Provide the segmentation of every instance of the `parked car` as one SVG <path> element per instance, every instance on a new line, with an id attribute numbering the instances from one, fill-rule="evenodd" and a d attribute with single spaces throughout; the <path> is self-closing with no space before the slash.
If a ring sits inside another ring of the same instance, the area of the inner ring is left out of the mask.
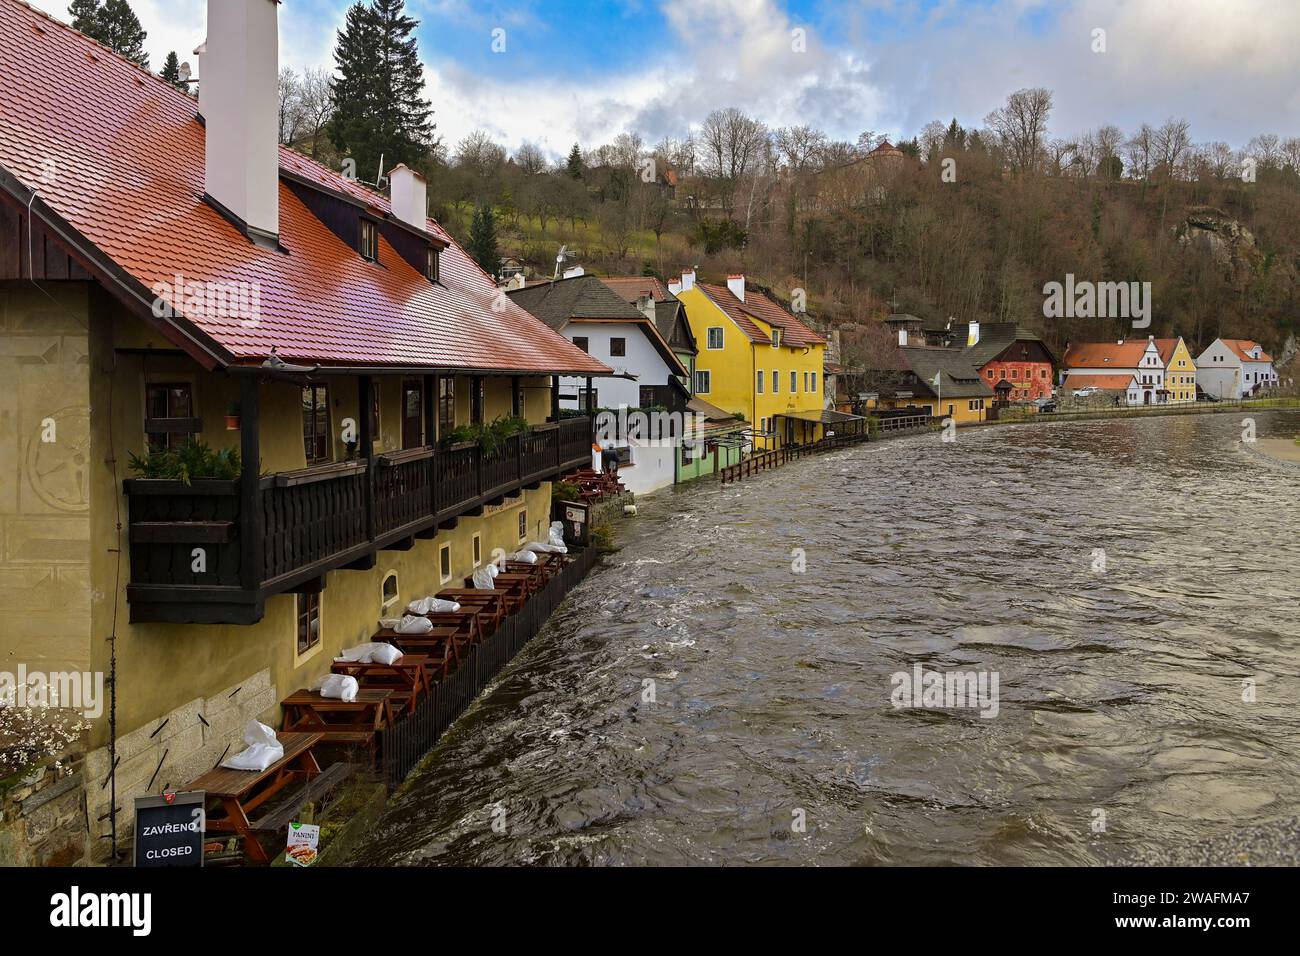
<path id="1" fill-rule="evenodd" d="M 1084 398 L 1089 397 L 1099 392 L 1100 388 L 1089 386 L 1079 389 L 1075 389 L 1072 394 L 1076 398 Z"/>
<path id="2" fill-rule="evenodd" d="M 1196 399 L 1200 402 L 1215 403 L 1219 402 L 1218 398 L 1208 393 L 1201 391 L 1198 388 Z"/>
<path id="3" fill-rule="evenodd" d="M 1057 411 L 1058 406 L 1057 402 L 1054 398 L 1046 397 L 1041 397 L 1032 403 L 1040 413 L 1048 413 Z"/>

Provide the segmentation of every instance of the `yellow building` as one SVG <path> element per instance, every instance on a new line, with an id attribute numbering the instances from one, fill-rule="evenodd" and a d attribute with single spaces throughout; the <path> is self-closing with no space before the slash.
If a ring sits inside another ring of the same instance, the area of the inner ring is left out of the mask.
<path id="1" fill-rule="evenodd" d="M 0 820 L 0 857 L 71 863 L 106 855 L 115 817 L 121 846 L 135 797 L 185 785 L 238 749 L 249 718 L 280 726 L 280 700 L 326 675 L 339 651 L 365 641 L 414 600 L 463 583 L 475 569 L 548 533 L 553 478 L 592 459 L 588 418 L 559 419 L 557 377 L 607 375 L 611 371 L 500 295 L 494 282 L 426 213 L 425 181 L 404 165 L 388 170 L 391 193 L 379 193 L 284 147 L 276 149 L 276 5 L 243 0 L 210 3 L 200 123 L 193 98 L 54 20 L 0 0 L 0 86 L 26 75 L 48 77 L 0 104 L 0 321 L 0 639 L 0 671 L 110 679 L 108 700 L 64 704 L 85 714 L 91 726 L 79 743 L 80 805 L 52 832 L 10 815 Z M 42 157 L 63 155 L 69 143 L 96 162 L 62 162 L 43 174 Z M 107 169 L 133 169 L 132 177 L 105 176 Z"/>
<path id="2" fill-rule="evenodd" d="M 1164 386 L 1168 393 L 1168 402 L 1173 403 L 1194 403 L 1196 399 L 1196 366 L 1193 358 L 1183 339 L 1179 337 L 1175 339 L 1156 339 L 1155 343 L 1165 367 Z"/>
<path id="3" fill-rule="evenodd" d="M 887 410 L 902 412 L 914 408 L 918 414 L 928 413 L 937 421 L 951 419 L 959 426 L 987 421 L 997 395 L 960 349 L 934 346 L 910 346 L 901 344 L 887 349 L 873 360 L 873 366 L 859 375 L 869 397 L 863 404 L 868 411 Z"/>
<path id="4" fill-rule="evenodd" d="M 813 441 L 823 436 L 822 412 L 828 407 L 823 388 L 826 340 L 763 292 L 738 275 L 729 277 L 726 286 L 697 283 L 693 270 L 669 286 L 683 304 L 698 348 L 695 371 L 695 394 L 726 411 L 743 416 L 753 427 L 757 450 Z"/>

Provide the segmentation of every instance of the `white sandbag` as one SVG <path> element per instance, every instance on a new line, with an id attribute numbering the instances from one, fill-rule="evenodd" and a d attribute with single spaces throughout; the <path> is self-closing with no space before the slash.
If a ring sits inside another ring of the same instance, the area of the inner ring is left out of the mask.
<path id="1" fill-rule="evenodd" d="M 284 749 L 272 728 L 255 720 L 250 720 L 244 728 L 243 738 L 248 747 L 223 761 L 221 767 L 229 769 L 257 771 L 263 771 L 284 757 Z"/>
<path id="2" fill-rule="evenodd" d="M 359 684 L 354 677 L 336 674 L 330 674 L 316 681 L 309 689 L 315 691 L 325 698 L 338 699 L 347 702 L 354 701 L 359 690 Z"/>
<path id="3" fill-rule="evenodd" d="M 537 554 L 529 550 L 525 549 L 514 553 L 509 556 L 509 560 L 521 563 L 536 564 L 538 560 Z"/>
<path id="4" fill-rule="evenodd" d="M 442 613 L 459 611 L 461 606 L 458 602 L 428 596 L 411 602 L 408 606 L 409 613 L 415 615 L 423 615 L 431 613 Z"/>
<path id="5" fill-rule="evenodd" d="M 473 572 L 472 578 L 473 588 L 480 589 L 490 590 L 495 589 L 494 581 L 496 569 L 494 565 L 489 565 L 478 569 Z"/>
<path id="6" fill-rule="evenodd" d="M 395 630 L 400 626 L 401 618 L 383 618 L 379 619 L 379 628 L 386 630 Z"/>
<path id="7" fill-rule="evenodd" d="M 377 643 L 370 657 L 370 662 L 380 664 L 389 665 L 393 664 L 403 656 L 402 651 L 393 645 L 384 643 Z"/>
<path id="8" fill-rule="evenodd" d="M 529 542 L 524 545 L 524 550 L 540 554 L 547 553 L 551 553 L 555 551 L 555 546 L 546 543 L 536 542 Z"/>
<path id="9" fill-rule="evenodd" d="M 548 538 L 548 543 L 561 549 L 562 553 L 567 550 L 564 540 L 563 533 L 563 523 L 559 521 L 554 521 L 550 524 Z"/>
<path id="10" fill-rule="evenodd" d="M 344 650 L 333 660 L 341 662 L 367 663 L 371 661 L 373 652 L 378 648 L 392 646 L 387 644 L 375 642 L 361 644 Z"/>
<path id="11" fill-rule="evenodd" d="M 403 617 L 394 630 L 400 634 L 418 634 L 427 633 L 432 630 L 433 624 L 427 617 L 407 615 Z"/>

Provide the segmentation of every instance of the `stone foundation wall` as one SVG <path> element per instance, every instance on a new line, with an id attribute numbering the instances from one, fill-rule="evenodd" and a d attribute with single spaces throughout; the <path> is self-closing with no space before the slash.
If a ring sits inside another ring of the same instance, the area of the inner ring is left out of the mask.
<path id="1" fill-rule="evenodd" d="M 194 699 L 151 722 L 120 736 L 117 742 L 118 849 L 129 850 L 135 797 L 159 794 L 167 788 L 179 789 L 216 765 L 224 757 L 244 749 L 242 734 L 247 721 L 255 718 L 275 728 L 279 697 L 266 668 L 242 682 L 206 698 Z M 108 780 L 110 764 L 107 746 L 88 753 L 84 770 L 87 812 L 93 837 L 90 860 L 102 863 L 110 854 L 109 840 L 103 837 L 110 833 Z"/>
<path id="2" fill-rule="evenodd" d="M 0 866 L 64 866 L 81 864 L 85 859 L 89 848 L 88 830 L 84 800 L 82 766 L 78 755 L 74 753 L 60 754 L 57 767 L 53 758 L 36 768 L 8 781 L 8 786 L 0 795 Z"/>

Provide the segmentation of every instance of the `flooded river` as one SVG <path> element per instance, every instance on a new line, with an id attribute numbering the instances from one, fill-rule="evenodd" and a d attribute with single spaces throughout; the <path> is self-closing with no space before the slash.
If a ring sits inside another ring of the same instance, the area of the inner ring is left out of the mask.
<path id="1" fill-rule="evenodd" d="M 356 854 L 357 864 L 1041 864 L 1287 860 L 1299 863 L 1294 840 L 1300 792 L 1300 469 L 1265 462 L 1240 446 L 1242 416 L 1228 414 L 993 428 L 961 432 L 953 444 L 925 434 L 798 461 L 735 485 L 685 485 L 641 501 L 639 517 L 617 525 L 618 552 L 605 560 L 443 740 Z M 895 708 L 892 675 L 915 667 L 998 675 L 997 716 L 974 709 Z M 1300 434 L 1300 413 L 1255 413 L 1260 437 Z"/>

